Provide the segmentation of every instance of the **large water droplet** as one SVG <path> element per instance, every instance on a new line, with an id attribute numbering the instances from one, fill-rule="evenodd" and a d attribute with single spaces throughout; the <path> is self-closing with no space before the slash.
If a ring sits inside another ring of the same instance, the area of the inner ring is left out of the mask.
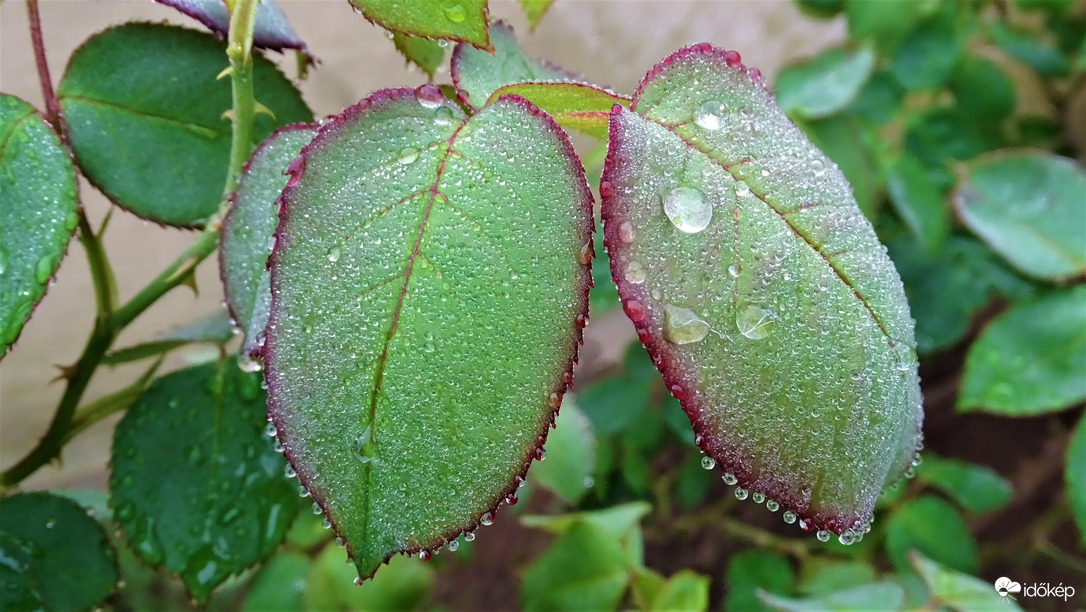
<path id="1" fill-rule="evenodd" d="M 721 477 L 725 484 L 729 485 L 733 485 L 737 484 L 737 478 L 734 474 L 730 473 L 726 473 Z"/>
<path id="2" fill-rule="evenodd" d="M 710 100 L 703 103 L 697 110 L 694 121 L 696 125 L 709 130 L 719 130 L 723 124 L 723 119 L 728 110 L 728 106 L 723 102 L 716 100 Z"/>
<path id="3" fill-rule="evenodd" d="M 371 461 L 376 453 L 376 443 L 372 440 L 373 436 L 373 430 L 372 426 L 368 426 L 352 443 L 352 451 L 356 458 L 362 463 L 367 463 Z"/>
<path id="4" fill-rule="evenodd" d="M 632 243 L 636 235 L 635 229 L 629 221 L 625 221 L 620 224 L 618 229 L 619 239 L 624 243 Z"/>
<path id="5" fill-rule="evenodd" d="M 646 280 L 646 276 L 644 268 L 639 261 L 634 260 L 627 265 L 625 271 L 625 280 L 632 284 L 641 284 Z"/>
<path id="6" fill-rule="evenodd" d="M 674 306 L 670 304 L 664 304 L 665 313 L 664 332 L 665 339 L 674 344 L 687 344 L 702 341 L 710 331 L 709 325 L 701 319 L 690 309 Z"/>
<path id="7" fill-rule="evenodd" d="M 38 261 L 35 268 L 35 277 L 38 283 L 45 283 L 49 278 L 52 272 L 53 264 L 53 260 L 48 256 L 43 256 Z"/>
<path id="8" fill-rule="evenodd" d="M 419 152 L 417 149 L 410 147 L 405 147 L 400 152 L 400 154 L 397 160 L 400 164 L 409 165 L 416 161 L 419 156 Z"/>
<path id="9" fill-rule="evenodd" d="M 342 249 L 339 245 L 335 245 L 328 250 L 327 257 L 329 261 L 334 263 L 338 261 L 342 253 Z"/>
<path id="10" fill-rule="evenodd" d="M 825 173 L 825 163 L 818 159 L 815 159 L 810 162 L 809 167 L 813 172 L 816 177 L 822 177 Z"/>
<path id="11" fill-rule="evenodd" d="M 737 487 L 734 492 L 736 498 L 741 501 L 746 499 L 748 495 L 748 490 L 738 487 Z"/>
<path id="12" fill-rule="evenodd" d="M 736 316 L 736 325 L 740 333 L 747 338 L 758 340 L 764 338 L 770 334 L 774 326 L 774 315 L 772 311 L 766 310 L 756 305 L 747 305 L 738 309 Z"/>
<path id="13" fill-rule="evenodd" d="M 415 90 L 416 97 L 419 102 L 424 108 L 435 109 L 440 106 L 445 98 L 438 87 L 432 84 L 424 84 Z"/>
<path id="14" fill-rule="evenodd" d="M 785 523 L 790 524 L 794 524 L 797 518 L 795 514 L 791 511 L 785 511 L 782 516 Z"/>
<path id="15" fill-rule="evenodd" d="M 445 8 L 445 15 L 448 20 L 454 23 L 461 23 L 466 19 L 467 12 L 463 6 L 459 4 L 453 4 Z"/>
<path id="16" fill-rule="evenodd" d="M 704 455 L 701 459 L 701 465 L 703 469 L 710 470 L 714 468 L 716 463 L 714 459 Z"/>
<path id="17" fill-rule="evenodd" d="M 673 190 L 664 197 L 663 204 L 664 212 L 671 222 L 680 230 L 687 233 L 696 233 L 706 229 L 712 217 L 712 206 L 706 198 L 704 193 L 697 189 L 686 187 L 680 187 Z"/>
<path id="18" fill-rule="evenodd" d="M 741 265 L 737 264 L 733 264 L 728 266 L 728 272 L 731 277 L 736 278 L 741 274 L 742 269 Z"/>
<path id="19" fill-rule="evenodd" d="M 825 530 L 821 530 L 816 533 L 816 537 L 819 541 L 824 542 L 828 542 L 831 537 L 831 533 Z"/>
<path id="20" fill-rule="evenodd" d="M 434 119 L 435 124 L 442 125 L 448 125 L 452 124 L 455 116 L 453 110 L 446 106 L 441 106 L 435 110 Z"/>

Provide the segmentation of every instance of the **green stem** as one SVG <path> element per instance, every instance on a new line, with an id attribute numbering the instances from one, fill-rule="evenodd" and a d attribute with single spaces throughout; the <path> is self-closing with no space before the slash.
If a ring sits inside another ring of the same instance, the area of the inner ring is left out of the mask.
<path id="1" fill-rule="evenodd" d="M 88 404 L 75 412 L 64 442 L 73 439 L 77 434 L 114 413 L 125 410 L 138 399 L 148 385 L 160 366 L 165 356 L 158 357 L 138 380 L 131 385 Z"/>
<path id="2" fill-rule="evenodd" d="M 94 287 L 97 307 L 98 319 L 104 321 L 109 318 L 115 308 L 116 286 L 112 269 L 99 236 L 94 233 L 82 208 L 80 206 L 78 221 L 79 234 L 78 238 L 86 253 Z"/>
<path id="3" fill-rule="evenodd" d="M 213 252 L 217 246 L 219 224 L 228 204 L 225 197 L 219 211 L 208 220 L 207 227 L 191 245 L 161 273 L 125 304 L 113 311 L 110 290 L 98 296 L 99 308 L 109 306 L 109 315 L 99 317 L 79 359 L 70 371 L 65 391 L 60 400 L 48 429 L 37 445 L 20 461 L 0 474 L 0 491 L 15 486 L 46 463 L 58 457 L 64 444 L 73 434 L 75 411 L 92 377 L 120 331 L 160 298 L 191 275 L 197 266 Z M 231 63 L 234 115 L 231 154 L 225 193 L 232 191 L 241 170 L 251 151 L 253 117 L 255 108 L 253 94 L 251 46 L 253 25 L 259 0 L 235 0 L 232 5 L 227 54 Z M 88 252 L 96 288 L 110 288 L 112 276 L 99 241 L 83 218 L 81 237 L 89 240 L 91 247 Z M 31 18 L 32 39 L 40 40 L 40 23 Z M 28 8 L 36 16 L 37 0 L 28 0 Z M 80 420 L 80 428 L 89 425 L 85 418 Z"/>

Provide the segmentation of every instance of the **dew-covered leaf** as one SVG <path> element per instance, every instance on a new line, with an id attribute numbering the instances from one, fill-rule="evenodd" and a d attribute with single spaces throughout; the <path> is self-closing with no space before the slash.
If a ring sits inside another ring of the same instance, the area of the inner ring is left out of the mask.
<path id="1" fill-rule="evenodd" d="M 826 593 L 803 599 L 782 597 L 763 592 L 759 593 L 759 599 L 774 610 L 785 612 L 853 612 L 859 609 L 868 612 L 900 610 L 905 599 L 904 589 L 898 584 L 890 581 L 883 581 L 843 589 L 838 591 Z"/>
<path id="2" fill-rule="evenodd" d="M 535 467 L 530 474 L 529 481 L 548 489 L 568 503 L 575 505 L 587 491 L 595 470 L 595 439 L 590 423 L 574 402 L 573 395 L 566 395 L 560 413 L 556 420 L 556 428 L 549 434 L 546 446 L 546 460 Z"/>
<path id="3" fill-rule="evenodd" d="M 44 296 L 49 280 L 56 271 L 78 220 L 75 172 L 72 163 L 56 135 L 31 106 L 14 96 L 0 95 L 0 229 L 0 360 L 16 340 L 38 301 Z"/>
<path id="4" fill-rule="evenodd" d="M 153 382 L 118 425 L 114 435 L 110 477 L 111 503 L 116 521 L 126 535 L 130 546 L 144 562 L 179 575 L 192 597 L 205 602 L 213 589 L 227 578 L 270 556 L 283 540 L 300 504 L 297 482 L 286 477 L 287 464 L 275 450 L 265 433 L 266 396 L 257 375 L 242 372 L 226 359 L 171 373 Z"/>
<path id="5" fill-rule="evenodd" d="M 990 612 L 994 610 L 1007 610 L 1011 612 L 1018 612 L 1022 610 L 1016 602 L 1013 595 L 1009 597 L 1001 597 L 993 584 L 954 570 L 930 559 L 918 552 L 911 552 L 908 559 L 913 568 L 918 572 L 934 598 L 957 612 Z"/>
<path id="6" fill-rule="evenodd" d="M 88 515 L 87 511 L 72 500 L 45 492 L 15 494 L 0 501 L 0 576 L 3 580 L 0 596 L 3 610 L 47 610 L 51 612 L 78 612 L 96 607 L 115 590 L 118 580 L 116 556 L 101 525 Z"/>
<path id="7" fill-rule="evenodd" d="M 699 446 L 744 489 L 763 494 L 801 517 L 800 526 L 842 534 L 863 528 L 884 485 L 902 476 L 917 450 L 922 415 L 912 325 L 900 280 L 871 226 L 858 209 L 841 174 L 783 115 L 754 72 L 741 66 L 737 53 L 702 45 L 681 50 L 653 69 L 639 87 L 631 112 L 616 105 L 611 118 L 611 149 L 601 183 L 606 245 L 623 305 L 668 386 L 693 422 Z"/>
<path id="8" fill-rule="evenodd" d="M 978 567 L 977 547 L 967 526 L 956 509 L 946 501 L 932 495 L 921 495 L 906 502 L 891 515 L 886 528 L 886 550 L 891 560 L 900 571 L 908 570 L 907 554 L 913 550 L 919 551 L 945 565 L 964 572 L 975 573 Z"/>
<path id="9" fill-rule="evenodd" d="M 253 354 L 259 350 L 271 303 L 270 278 L 266 264 L 271 251 L 272 237 L 279 220 L 277 200 L 287 181 L 285 174 L 288 166 L 317 133 L 316 126 L 297 124 L 279 129 L 258 147 L 246 165 L 231 200 L 231 206 L 223 221 L 220 240 L 220 273 L 223 283 L 226 303 L 237 325 L 245 334 L 244 354 Z"/>
<path id="10" fill-rule="evenodd" d="M 923 463 L 917 469 L 917 478 L 937 488 L 962 506 L 967 511 L 977 513 L 997 510 L 1008 504 L 1013 496 L 1012 484 L 990 468 L 986 466 L 953 459 L 942 458 L 925 452 Z"/>
<path id="11" fill-rule="evenodd" d="M 724 579 L 726 592 L 724 604 L 724 610 L 739 610 L 758 612 L 770 610 L 759 598 L 759 591 L 766 591 L 772 593 L 789 593 L 794 579 L 792 567 L 786 559 L 775 553 L 753 549 L 738 553 L 729 560 Z"/>
<path id="12" fill-rule="evenodd" d="M 1071 513 L 1078 527 L 1080 543 L 1086 544 L 1086 416 L 1080 418 L 1068 446 L 1065 464 L 1065 481 L 1071 508 Z"/>
<path id="13" fill-rule="evenodd" d="M 392 39 L 395 48 L 403 55 L 407 62 L 415 64 L 432 80 L 437 69 L 444 60 L 445 52 L 445 47 L 442 43 L 424 38 L 407 35 L 399 32 L 394 32 Z"/>
<path id="14" fill-rule="evenodd" d="M 954 203 L 963 222 L 1013 265 L 1029 275 L 1050 280 L 1062 280 L 1086 273 L 1086 208 L 1083 204 L 1083 195 L 1086 191 L 1086 172 L 1073 160 L 1046 153 L 1025 151 L 993 154 L 971 163 L 956 189 Z"/>
<path id="15" fill-rule="evenodd" d="M 542 612 L 571 609 L 614 610 L 620 601 L 628 583 L 628 568 L 621 545 L 616 538 L 601 527 L 585 521 L 577 521 L 552 544 L 542 555 L 526 568 L 521 588 L 521 603 L 525 612 Z"/>
<path id="16" fill-rule="evenodd" d="M 614 92 L 583 83 L 568 83 L 519 83 L 500 87 L 491 94 L 488 101 L 492 101 L 503 95 L 511 94 L 518 95 L 528 100 L 552 116 L 557 123 L 564 128 L 577 130 L 601 138 L 606 138 L 611 106 L 616 103 L 629 107 L 630 99 Z"/>
<path id="17" fill-rule="evenodd" d="M 253 43 L 255 47 L 275 50 L 296 49 L 308 55 L 306 45 L 295 32 L 275 0 L 260 0 L 256 12 L 255 21 L 253 25 Z M 156 2 L 169 6 L 197 20 L 217 35 L 225 36 L 229 29 L 229 16 L 225 0 L 155 0 Z"/>
<path id="18" fill-rule="evenodd" d="M 231 143 L 231 121 L 223 114 L 232 108 L 230 79 L 215 79 L 228 65 L 225 42 L 209 34 L 162 24 L 128 23 L 104 31 L 90 38 L 73 54 L 57 92 L 68 124 L 70 139 L 77 164 L 88 179 L 118 205 L 146 219 L 170 225 L 195 226 L 216 211 L 222 199 Z M 253 59 L 254 96 L 275 115 L 257 114 L 252 132 L 254 145 L 265 139 L 278 125 L 310 121 L 313 117 L 295 88 L 270 61 L 257 54 Z"/>
<path id="19" fill-rule="evenodd" d="M 855 99 L 872 73 L 876 58 L 872 49 L 866 45 L 854 50 L 840 47 L 829 49 L 808 60 L 783 69 L 777 78 L 775 88 L 777 102 L 784 112 L 812 119 L 824 117 L 835 113 L 847 106 Z"/>
<path id="20" fill-rule="evenodd" d="M 932 252 L 939 250 L 948 235 L 950 227 L 949 214 L 944 200 L 944 196 L 933 182 L 926 168 L 914 158 L 906 155 L 898 157 L 890 162 L 886 170 L 886 182 L 890 200 L 899 215 L 927 251 Z"/>
<path id="21" fill-rule="evenodd" d="M 530 82 L 563 82 L 578 81 L 569 74 L 545 62 L 528 57 L 520 47 L 510 26 L 500 21 L 490 26 L 490 34 L 493 53 L 463 44 L 457 45 L 451 58 L 451 74 L 454 85 L 461 90 L 462 102 L 479 109 L 498 88 L 510 84 Z"/>
<path id="22" fill-rule="evenodd" d="M 481 49 L 488 49 L 491 42 L 488 37 L 488 0 L 443 0 L 439 1 L 399 0 L 349 0 L 354 7 L 360 10 L 367 20 L 388 30 L 414 36 L 432 39 L 442 38 L 469 43 Z"/>
<path id="23" fill-rule="evenodd" d="M 1031 301 L 1016 305 L 991 322 L 971 346 L 966 358 L 958 402 L 960 410 L 981 410 L 1009 416 L 1030 416 L 1063 409 L 1086 399 L 1086 303 L 1086 285 L 1079 285 L 1055 291 Z"/>
<path id="24" fill-rule="evenodd" d="M 517 484 L 541 445 L 567 386 L 586 315 L 592 230 L 591 199 L 581 166 L 563 132 L 533 105 L 515 96 L 500 99 L 469 119 L 433 85 L 381 91 L 329 121 L 296 162 L 282 198 L 281 220 L 270 264 L 273 299 L 264 352 L 270 395 L 269 408 L 290 461 L 345 541 L 361 576 L 368 577 L 392 554 L 432 549 L 487 520 L 502 500 L 512 501 Z"/>

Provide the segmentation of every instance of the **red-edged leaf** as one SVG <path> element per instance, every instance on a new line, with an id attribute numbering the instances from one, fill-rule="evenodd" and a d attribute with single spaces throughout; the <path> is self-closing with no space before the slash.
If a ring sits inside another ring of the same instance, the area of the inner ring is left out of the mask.
<path id="1" fill-rule="evenodd" d="M 912 324 L 899 277 L 836 167 L 779 111 L 756 70 L 744 68 L 737 53 L 702 44 L 678 51 L 650 71 L 637 90 L 631 112 L 616 104 L 611 115 L 609 153 L 601 183 L 606 244 L 624 308 L 669 387 L 692 420 L 699 445 L 719 465 L 741 499 L 750 491 L 779 503 L 808 530 L 815 528 L 853 541 L 870 520 L 874 503 L 884 485 L 905 473 L 917 450 L 922 416 Z"/>
<path id="2" fill-rule="evenodd" d="M 616 103 L 629 107 L 630 98 L 611 91 L 583 83 L 521 83 L 499 87 L 490 97 L 488 101 L 492 101 L 503 95 L 516 94 L 528 100 L 552 116 L 559 125 L 568 129 L 575 129 L 600 138 L 607 138 L 611 106 Z"/>
<path id="3" fill-rule="evenodd" d="M 270 413 L 287 456 L 304 484 L 345 541 L 360 575 L 366 578 L 396 552 L 428 552 L 491 518 L 500 501 L 514 502 L 517 485 L 542 444 L 570 378 L 587 309 L 593 224 L 590 196 L 582 168 L 563 132 L 543 113 L 521 97 L 505 96 L 469 118 L 431 84 L 417 89 L 382 90 L 330 120 L 296 160 L 281 198 L 281 219 L 270 264 L 273 300 L 264 349 Z"/>
<path id="4" fill-rule="evenodd" d="M 259 48 L 281 51 L 285 49 L 295 49 L 304 53 L 311 63 L 314 61 L 305 44 L 295 32 L 282 11 L 274 0 L 260 0 L 253 29 L 253 45 Z M 230 17 L 224 0 L 154 0 L 159 3 L 173 8 L 199 21 L 206 27 L 218 35 L 227 35 Z"/>

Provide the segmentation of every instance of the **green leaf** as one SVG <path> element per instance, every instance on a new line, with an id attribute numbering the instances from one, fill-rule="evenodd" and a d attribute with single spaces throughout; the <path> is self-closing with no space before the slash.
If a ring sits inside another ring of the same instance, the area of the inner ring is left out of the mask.
<path id="1" fill-rule="evenodd" d="M 495 22 L 490 29 L 493 53 L 462 44 L 456 46 L 451 59 L 451 75 L 454 85 L 462 91 L 460 95 L 463 102 L 474 108 L 482 107 L 494 91 L 505 85 L 528 82 L 570 81 L 572 76 L 549 64 L 528 57 L 520 47 L 511 27 L 503 22 Z"/>
<path id="2" fill-rule="evenodd" d="M 860 117 L 835 116 L 807 123 L 804 129 L 813 144 L 822 150 L 825 155 L 836 164 L 850 185 L 854 196 L 861 211 L 870 219 L 875 217 L 881 202 L 882 177 L 872 154 L 876 147 L 872 143 L 873 133 Z"/>
<path id="3" fill-rule="evenodd" d="M 156 336 L 154 340 L 118 349 L 103 356 L 102 363 L 106 365 L 116 365 L 128 363 L 163 354 L 192 343 L 202 343 L 224 345 L 234 337 L 234 327 L 228 314 L 224 309 L 210 315 Z"/>
<path id="4" fill-rule="evenodd" d="M 978 566 L 976 546 L 968 528 L 955 508 L 940 498 L 929 495 L 921 495 L 904 503 L 890 516 L 886 529 L 886 550 L 895 566 L 901 571 L 908 570 L 907 553 L 913 550 L 919 551 L 947 566 L 969 573 L 976 573 Z"/>
<path id="5" fill-rule="evenodd" d="M 603 378 L 584 388 L 578 394 L 579 404 L 591 423 L 593 429 L 598 435 L 605 436 L 616 435 L 638 422 L 647 409 L 647 396 L 652 384 L 644 382 L 633 384 L 629 378 L 624 376 Z"/>
<path id="6" fill-rule="evenodd" d="M 530 29 L 534 29 L 542 18 L 544 14 L 554 0 L 519 0 L 529 25 Z"/>
<path id="7" fill-rule="evenodd" d="M 953 5 L 943 5 L 936 13 L 923 19 L 912 28 L 895 52 L 891 67 L 893 74 L 906 89 L 911 91 L 937 88 L 948 80 L 965 52 L 965 31 L 956 18 L 957 8 Z"/>
<path id="8" fill-rule="evenodd" d="M 351 5 L 362 11 L 363 16 L 369 21 L 394 32 L 431 39 L 442 38 L 469 43 L 481 49 L 491 48 L 488 37 L 487 0 L 434 0 L 423 2 L 415 0 L 350 0 Z"/>
<path id="9" fill-rule="evenodd" d="M 501 96 L 511 94 L 520 96 L 528 100 L 550 115 L 561 127 L 577 130 L 601 138 L 606 138 L 611 107 L 616 103 L 628 107 L 631 99 L 614 92 L 583 83 L 520 83 L 499 87 L 490 96 L 487 102 L 492 102 Z"/>
<path id="10" fill-rule="evenodd" d="M 355 570 L 349 565 L 343 563 L 344 552 L 334 545 L 329 545 L 312 563 L 306 582 L 306 589 L 302 598 L 304 610 L 417 610 L 425 599 L 433 579 L 433 570 L 418 560 L 400 556 L 393 556 L 379 577 L 363 582 L 359 581 Z"/>
<path id="11" fill-rule="evenodd" d="M 708 577 L 700 575 L 690 570 L 682 570 L 669 578 L 647 609 L 654 612 L 672 612 L 680 610 L 686 612 L 703 612 L 708 609 L 710 581 Z"/>
<path id="12" fill-rule="evenodd" d="M 701 503 L 705 498 L 709 490 L 712 479 L 703 466 L 701 457 L 691 453 L 684 462 L 676 477 L 674 495 L 675 500 L 681 508 L 689 510 Z"/>
<path id="13" fill-rule="evenodd" d="M 149 565 L 160 566 L 180 576 L 187 589 L 199 602 L 205 602 L 213 589 L 227 578 L 271 555 L 283 540 L 299 506 L 297 483 L 283 476 L 287 463 L 273 450 L 264 432 L 265 396 L 258 376 L 241 372 L 234 364 L 222 361 L 179 370 L 155 381 L 118 424 L 113 440 L 110 481 L 111 501 L 117 523 L 125 533 L 133 550 Z"/>
<path id="14" fill-rule="evenodd" d="M 822 595 L 836 592 L 857 586 L 875 582 L 877 578 L 874 568 L 868 564 L 860 562 L 822 561 L 818 559 L 811 559 L 802 565 L 803 575 L 797 588 L 802 593 L 808 595 Z"/>
<path id="15" fill-rule="evenodd" d="M 1043 41 L 1041 35 L 1037 34 L 997 21 L 989 25 L 989 34 L 993 42 L 1009 55 L 1030 67 L 1042 75 L 1049 77 L 1060 77 L 1069 74 L 1071 68 L 1068 59 L 1056 48 Z"/>
<path id="16" fill-rule="evenodd" d="M 796 0 L 802 12 L 813 17 L 827 19 L 835 16 L 845 8 L 846 0 Z"/>
<path id="17" fill-rule="evenodd" d="M 569 609 L 614 610 L 620 602 L 628 581 L 627 566 L 620 543 L 603 528 L 584 521 L 577 521 L 525 570 L 521 587 L 521 604 L 526 612 L 540 612 Z"/>
<path id="18" fill-rule="evenodd" d="M 555 534 L 567 533 L 576 523 L 588 523 L 602 530 L 615 540 L 622 540 L 631 532 L 637 529 L 639 521 L 651 511 L 652 507 L 646 502 L 630 502 L 593 511 L 556 515 L 529 515 L 521 517 L 521 523 L 529 527 L 539 528 Z"/>
<path id="19" fill-rule="evenodd" d="M 873 611 L 893 611 L 900 610 L 905 599 L 904 589 L 894 582 L 884 581 L 844 589 L 803 599 L 788 598 L 760 592 L 759 596 L 762 601 L 773 609 L 785 612 L 852 612 L 856 610 Z"/>
<path id="20" fill-rule="evenodd" d="M 593 287 L 590 291 L 590 306 L 589 310 L 593 317 L 600 317 L 618 306 L 620 304 L 615 284 L 611 281 L 609 261 L 602 240 L 602 235 L 596 234 L 593 239 L 593 250 L 596 255 L 592 269 Z"/>
<path id="21" fill-rule="evenodd" d="M 1023 299 L 1031 294 L 1033 287 L 1014 273 L 993 252 L 978 241 L 968 237 L 952 235 L 945 243 L 941 250 L 933 254 L 926 253 L 913 238 L 900 237 L 887 242 L 889 253 L 901 275 L 916 324 L 917 350 L 921 353 L 931 353 L 954 345 L 969 331 L 974 316 L 997 293 L 1014 300 Z"/>
<path id="22" fill-rule="evenodd" d="M 1032 301 L 1016 305 L 991 322 L 972 345 L 966 358 L 958 403 L 959 410 L 981 410 L 1009 416 L 1029 416 L 1063 409 L 1086 399 L 1086 337 L 1086 285 L 1078 285 L 1047 294 Z"/>
<path id="23" fill-rule="evenodd" d="M 273 302 L 264 352 L 270 411 L 292 464 L 347 544 L 362 577 L 369 577 L 391 554 L 432 549 L 474 527 L 512 494 L 544 439 L 570 378 L 586 315 L 592 230 L 591 200 L 583 172 L 563 131 L 528 102 L 516 97 L 503 98 L 468 119 L 431 84 L 417 89 L 381 90 L 327 123 L 295 164 L 282 198 L 281 220 L 270 265 Z"/>
<path id="24" fill-rule="evenodd" d="M 1003 71 L 994 63 L 981 57 L 969 55 L 964 58 L 957 68 L 950 82 L 950 88 L 954 95 L 958 106 L 977 120 L 987 124 L 991 127 L 1012 113 L 1015 109 L 1016 99 L 1014 85 Z"/>
<path id="25" fill-rule="evenodd" d="M 889 57 L 908 33 L 921 14 L 921 10 L 924 3 L 913 0 L 894 0 L 875 2 L 868 0 L 848 0 L 845 9 L 849 38 L 854 40 L 873 41 L 881 56 Z"/>
<path id="26" fill-rule="evenodd" d="M 758 591 L 767 591 L 773 593 L 786 593 L 790 591 L 794 578 L 792 567 L 788 561 L 775 553 L 755 549 L 741 552 L 733 556 L 729 561 L 725 576 L 725 590 L 724 609 L 751 612 L 762 612 L 770 609 L 759 598 Z"/>
<path id="27" fill-rule="evenodd" d="M 1013 497 L 1013 488 L 1011 483 L 987 466 L 951 459 L 942 458 L 925 452 L 923 463 L 917 469 L 917 478 L 937 488 L 955 501 L 969 512 L 978 513 L 995 511 L 1005 507 Z"/>
<path id="28" fill-rule="evenodd" d="M 875 65 L 875 55 L 870 47 L 864 46 L 854 50 L 840 47 L 828 49 L 811 59 L 785 68 L 778 76 L 775 87 L 777 102 L 784 112 L 811 119 L 825 117 L 836 113 L 853 102 L 872 73 Z"/>
<path id="29" fill-rule="evenodd" d="M 1008 610 L 1013 612 L 1022 610 L 1014 600 L 1013 596 L 1001 597 L 992 584 L 962 573 L 926 557 L 922 553 L 914 552 L 909 555 L 909 561 L 923 579 L 934 598 L 958 612 L 990 612 L 994 610 Z"/>
<path id="30" fill-rule="evenodd" d="M 803 518 L 802 526 L 839 533 L 864 529 L 882 487 L 907 469 L 918 445 L 921 414 L 912 322 L 896 271 L 849 192 L 844 176 L 783 115 L 754 73 L 741 66 L 737 53 L 702 45 L 681 50 L 653 69 L 642 83 L 630 112 L 617 105 L 612 114 L 610 151 L 601 186 L 605 239 L 623 306 L 668 387 L 692 419 L 700 448 L 744 488 L 764 494 Z"/>
<path id="31" fill-rule="evenodd" d="M 667 582 L 666 578 L 653 570 L 645 568 L 638 568 L 633 571 L 632 579 L 630 583 L 632 600 L 639 610 L 647 610 L 663 590 Z"/>
<path id="32" fill-rule="evenodd" d="M 395 32 L 392 39 L 395 47 L 405 58 L 409 63 L 413 63 L 421 69 L 432 80 L 438 67 L 444 62 L 445 46 L 437 42 L 423 38 L 411 36 Z"/>
<path id="33" fill-rule="evenodd" d="M 548 437 L 546 448 L 546 460 L 532 470 L 530 480 L 550 490 L 562 499 L 571 504 L 576 504 L 587 491 L 586 484 L 591 482 L 594 473 L 595 439 L 589 421 L 578 408 L 571 395 L 566 395 L 562 408 L 556 420 L 556 428 Z"/>
<path id="34" fill-rule="evenodd" d="M 879 69 L 873 73 L 864 85 L 859 94 L 845 112 L 862 118 L 876 125 L 883 125 L 898 115 L 901 110 L 905 92 L 894 76 L 887 69 Z"/>
<path id="35" fill-rule="evenodd" d="M 0 227 L 0 359 L 4 356 L 19 335 L 38 301 L 44 296 L 49 280 L 57 270 L 78 220 L 75 172 L 70 160 L 56 135 L 30 105 L 15 97 L 0 94 Z"/>
<path id="36" fill-rule="evenodd" d="M 1081 542 L 1086 543 L 1086 416 L 1079 419 L 1068 447 L 1064 475 L 1072 514 L 1078 527 Z"/>
<path id="37" fill-rule="evenodd" d="M 285 49 L 296 49 L 309 56 L 306 46 L 294 31 L 282 10 L 274 0 L 260 0 L 257 7 L 253 30 L 252 42 L 255 47 L 281 51 Z M 222 0 L 154 0 L 161 4 L 172 7 L 197 20 L 219 36 L 225 36 L 229 29 L 229 16 L 226 3 Z"/>
<path id="38" fill-rule="evenodd" d="M 932 253 L 938 251 L 942 246 L 949 232 L 950 222 L 944 195 L 933 182 L 926 168 L 914 158 L 906 155 L 890 161 L 886 169 L 886 181 L 891 203 L 898 214 L 917 238 L 923 248 Z"/>
<path id="39" fill-rule="evenodd" d="M 1029 275 L 1050 280 L 1063 280 L 1086 273 L 1086 206 L 1082 206 L 1086 185 L 1086 172 L 1071 159 L 1040 152 L 998 152 L 972 162 L 956 188 L 954 203 L 963 222 L 1013 265 Z"/>
<path id="40" fill-rule="evenodd" d="M 226 303 L 231 315 L 245 335 L 243 354 L 250 355 L 257 353 L 262 345 L 271 302 L 270 279 L 266 263 L 271 250 L 272 237 L 279 220 L 278 198 L 287 180 L 285 173 L 290 163 L 318 132 L 316 126 L 297 124 L 278 129 L 256 149 L 246 165 L 231 199 L 231 206 L 223 220 L 219 247 L 220 269 Z"/>
<path id="41" fill-rule="evenodd" d="M 14 494 L 0 501 L 0 574 L 5 588 L 0 589 L 0 603 L 4 610 L 48 610 L 52 612 L 75 612 L 96 607 L 115 590 L 118 580 L 116 556 L 103 529 L 81 506 L 66 498 L 43 492 Z"/>
<path id="42" fill-rule="evenodd" d="M 296 553 L 288 553 L 273 556 L 256 575 L 251 582 L 242 607 L 243 612 L 264 612 L 272 610 L 283 612 L 302 609 L 301 602 L 306 586 L 306 576 L 311 564 L 310 559 L 304 555 Z"/>
<path id="43" fill-rule="evenodd" d="M 170 225 L 195 226 L 217 210 L 222 199 L 231 143 L 231 122 L 222 114 L 232 108 L 230 79 L 215 79 L 228 65 L 225 42 L 209 34 L 162 24 L 128 23 L 97 33 L 75 51 L 57 91 L 69 128 L 69 134 L 76 161 L 86 177 L 118 205 L 146 219 Z M 253 55 L 253 83 L 255 98 L 274 113 L 274 118 L 258 113 L 253 126 L 253 145 L 262 141 L 279 125 L 313 120 L 295 87 L 265 57 Z"/>

